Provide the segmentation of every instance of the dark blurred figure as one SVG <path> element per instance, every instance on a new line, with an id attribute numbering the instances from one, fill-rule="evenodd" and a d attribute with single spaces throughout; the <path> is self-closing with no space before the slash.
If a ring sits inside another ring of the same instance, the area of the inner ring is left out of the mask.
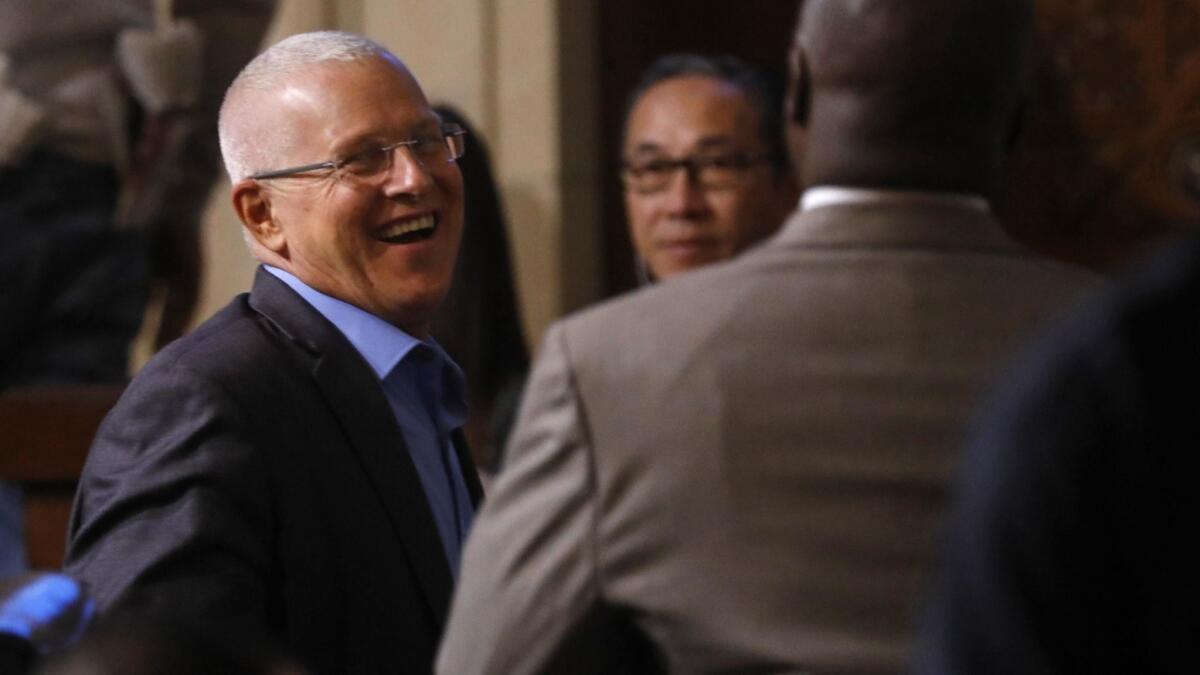
<path id="1" fill-rule="evenodd" d="M 216 140 L 216 113 L 227 84 L 254 53 L 272 15 L 274 0 L 176 0 L 173 18 L 162 14 L 154 0 L 0 0 L 0 290 L 0 388 L 69 383 L 121 383 L 128 377 L 128 356 L 152 295 L 161 309 L 154 348 L 179 336 L 187 327 L 196 304 L 201 270 L 199 225 L 221 162 Z M 14 488 L 0 484 L 0 521 L 20 521 L 20 495 Z M 18 529 L 9 560 L 0 560 L 0 576 L 25 567 Z"/>
<path id="2" fill-rule="evenodd" d="M 622 176 L 630 235 L 635 249 L 640 280 L 645 284 L 730 258 L 774 233 L 794 208 L 799 194 L 784 143 L 782 113 L 783 84 L 771 75 L 735 57 L 681 53 L 662 56 L 644 72 L 627 103 L 622 146 Z"/>
<path id="3" fill-rule="evenodd" d="M 94 604 L 83 591 L 79 583 L 64 575 L 49 573 L 33 573 L 0 581 L 0 674 L 13 675 L 26 672 L 39 656 L 62 650 L 74 643 L 88 626 L 93 614 Z"/>
<path id="4" fill-rule="evenodd" d="M 1190 541 L 1200 524 L 1195 391 L 1200 372 L 1200 241 L 1194 238 L 1142 269 L 1123 287 L 1110 291 L 1040 342 L 987 408 L 968 448 L 958 488 L 958 508 L 950 524 L 945 572 L 926 624 L 915 670 L 920 675 L 1195 673 L 1197 574 L 1200 558 Z"/>
<path id="5" fill-rule="evenodd" d="M 216 139 L 216 112 L 227 84 L 256 51 L 272 14 L 273 0 L 176 0 L 173 17 L 155 16 L 154 0 L 0 2 L 0 165 L 0 283 L 0 387 L 26 384 L 125 381 L 130 343 L 138 331 L 151 288 L 164 299 L 156 348 L 183 333 L 196 304 L 200 269 L 199 224 L 221 164 Z"/>
<path id="6" fill-rule="evenodd" d="M 33 671 L 40 675 L 300 675 L 306 671 L 275 647 L 245 634 L 235 634 L 216 622 L 205 624 L 183 622 L 175 618 L 152 616 L 127 615 L 106 617 L 72 649 L 46 660 Z"/>
<path id="7" fill-rule="evenodd" d="M 463 177 L 465 205 L 463 235 L 450 291 L 434 318 L 431 333 L 462 369 L 466 377 L 468 402 L 470 409 L 466 433 L 478 466 L 493 473 L 498 469 L 505 442 L 512 424 L 529 364 L 529 357 L 516 298 L 507 224 L 491 165 L 489 152 L 481 137 L 460 112 L 450 106 L 440 105 L 434 109 L 446 122 L 458 124 L 467 130 L 465 154 L 457 161 Z"/>

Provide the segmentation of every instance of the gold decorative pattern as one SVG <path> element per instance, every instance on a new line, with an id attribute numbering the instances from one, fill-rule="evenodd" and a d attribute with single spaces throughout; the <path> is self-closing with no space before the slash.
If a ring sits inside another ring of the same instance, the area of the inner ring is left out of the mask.
<path id="1" fill-rule="evenodd" d="M 1200 0 L 1042 0 L 1037 3 L 1039 55 L 1025 137 L 1012 162 L 1012 181 L 1006 209 L 1013 233 L 1036 248 L 1100 266 L 1117 260 L 1144 239 L 1182 225 L 1200 226 Z"/>

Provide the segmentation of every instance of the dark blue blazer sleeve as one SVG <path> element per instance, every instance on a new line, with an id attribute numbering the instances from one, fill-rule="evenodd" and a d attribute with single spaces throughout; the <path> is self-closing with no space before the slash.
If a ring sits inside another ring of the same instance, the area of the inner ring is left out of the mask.
<path id="1" fill-rule="evenodd" d="M 270 564 L 270 540 L 273 529 L 269 495 L 270 485 L 260 454 L 255 452 L 248 423 L 240 409 L 220 387 L 184 366 L 161 364 L 135 381 L 102 425 L 88 459 L 71 518 L 66 571 L 81 579 L 95 597 L 102 613 L 115 607 L 166 609 L 176 613 L 200 613 L 210 619 L 223 618 L 256 627 L 266 624 L 265 578 Z"/>

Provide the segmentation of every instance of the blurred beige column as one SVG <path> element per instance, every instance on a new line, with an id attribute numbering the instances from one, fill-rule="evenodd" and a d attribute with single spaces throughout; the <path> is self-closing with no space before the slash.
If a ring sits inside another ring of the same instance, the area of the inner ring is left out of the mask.
<path id="1" fill-rule="evenodd" d="M 587 304 L 599 296 L 602 274 L 595 153 L 596 111 L 592 103 L 594 74 L 592 33 L 594 1 L 579 0 L 284 0 L 270 43 L 294 32 L 331 27 L 362 33 L 390 47 L 411 67 L 432 101 L 450 103 L 464 112 L 483 134 L 491 149 L 509 223 L 512 252 L 527 335 L 535 346 L 548 323 L 566 311 Z M 228 203 L 227 186 L 217 196 L 210 214 L 208 283 L 205 288 L 205 316 L 224 305 L 233 294 L 248 288 L 252 268 Z"/>

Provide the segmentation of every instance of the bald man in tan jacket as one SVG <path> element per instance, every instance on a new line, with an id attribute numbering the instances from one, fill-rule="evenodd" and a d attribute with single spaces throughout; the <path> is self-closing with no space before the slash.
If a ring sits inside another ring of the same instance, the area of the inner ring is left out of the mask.
<path id="1" fill-rule="evenodd" d="M 1030 257 L 1005 235 L 988 207 L 1017 114 L 1030 7 L 1015 0 L 922 0 L 918 2 L 809 0 L 803 8 L 794 46 L 788 114 L 792 152 L 807 188 L 798 211 L 776 237 L 732 262 L 689 274 L 567 319 L 547 332 L 509 450 L 510 461 L 474 526 L 437 669 L 444 674 L 666 670 L 674 672 L 896 672 L 904 668 L 960 436 L 978 398 L 1011 351 L 1043 320 L 1097 283 L 1091 274 Z"/>

